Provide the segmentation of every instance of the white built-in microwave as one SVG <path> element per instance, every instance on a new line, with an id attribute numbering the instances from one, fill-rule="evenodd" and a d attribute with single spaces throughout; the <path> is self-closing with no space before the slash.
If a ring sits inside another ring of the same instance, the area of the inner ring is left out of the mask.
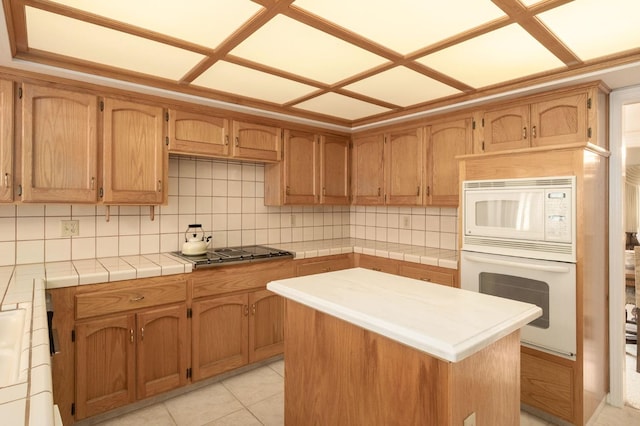
<path id="1" fill-rule="evenodd" d="M 576 225 L 576 181 L 575 176 L 463 181 L 462 219 L 463 231 L 462 250 L 576 263 L 575 229 Z"/>

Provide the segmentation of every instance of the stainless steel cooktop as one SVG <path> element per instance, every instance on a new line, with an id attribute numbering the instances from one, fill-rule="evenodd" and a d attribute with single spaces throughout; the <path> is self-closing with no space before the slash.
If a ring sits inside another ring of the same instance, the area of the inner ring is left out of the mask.
<path id="1" fill-rule="evenodd" d="M 199 268 L 219 266 L 237 263 L 273 260 L 288 258 L 294 258 L 291 252 L 259 245 L 252 246 L 232 247 L 209 249 L 206 253 L 199 255 L 183 255 L 180 251 L 172 252 L 172 254 L 189 261 L 192 262 L 195 269 Z"/>

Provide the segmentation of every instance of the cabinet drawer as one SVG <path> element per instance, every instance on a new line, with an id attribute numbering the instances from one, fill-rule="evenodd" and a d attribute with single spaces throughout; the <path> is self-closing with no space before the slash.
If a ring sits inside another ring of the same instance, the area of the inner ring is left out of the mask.
<path id="1" fill-rule="evenodd" d="M 250 264 L 245 264 L 207 269 L 193 273 L 192 283 L 193 285 L 193 298 L 195 299 L 203 297 L 212 296 L 265 287 L 268 282 L 279 279 L 290 278 L 294 276 L 293 263 L 290 259 L 282 261 L 273 261 Z"/>
<path id="2" fill-rule="evenodd" d="M 365 255 L 359 255 L 359 257 L 357 265 L 360 267 L 373 270 L 397 275 L 399 266 L 398 261 L 391 259 L 373 256 Z"/>
<path id="3" fill-rule="evenodd" d="M 443 268 L 430 267 L 424 266 L 412 266 L 404 264 L 399 265 L 399 275 L 424 281 L 450 286 L 455 286 L 455 271 L 449 272 Z"/>
<path id="4" fill-rule="evenodd" d="M 134 280 L 127 284 L 123 284 L 123 288 L 104 291 L 98 291 L 76 295 L 76 319 L 80 319 L 144 308 L 186 300 L 187 287 L 186 280 L 182 279 L 168 282 L 140 285 L 136 285 Z"/>
<path id="5" fill-rule="evenodd" d="M 573 397 L 574 389 L 573 385 L 574 381 L 573 370 L 570 366 L 563 365 L 522 352 L 521 357 L 521 401 L 526 404 L 535 407 L 571 422 L 573 421 L 574 413 Z"/>
<path id="6" fill-rule="evenodd" d="M 353 265 L 351 257 L 347 255 L 341 255 L 339 256 L 322 257 L 315 259 L 303 260 L 296 264 L 296 276 L 302 276 L 315 274 L 339 270 L 351 268 Z"/>

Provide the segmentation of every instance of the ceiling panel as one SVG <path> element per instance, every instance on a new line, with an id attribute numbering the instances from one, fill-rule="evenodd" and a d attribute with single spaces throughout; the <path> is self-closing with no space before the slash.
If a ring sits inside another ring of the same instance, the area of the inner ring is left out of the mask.
<path id="1" fill-rule="evenodd" d="M 231 54 L 272 67 L 281 69 L 314 80 L 330 84 L 337 82 L 387 62 L 384 58 L 374 54 L 287 17 L 280 15 L 274 18 L 249 37 L 231 52 Z"/>
<path id="2" fill-rule="evenodd" d="M 577 53 L 584 61 L 612 53 L 640 47 L 640 0 L 579 0 L 556 8 L 538 15 L 542 22 L 548 26 L 567 46 Z"/>
<path id="3" fill-rule="evenodd" d="M 399 105 L 404 107 L 459 93 L 461 92 L 458 90 L 405 67 L 401 66 L 378 74 L 350 85 L 345 86 L 345 89 L 365 95 L 374 98 L 380 99 L 393 104 Z"/>
<path id="4" fill-rule="evenodd" d="M 202 55 L 88 23 L 27 6 L 26 13 L 27 31 L 29 35 L 29 47 L 96 63 L 130 70 L 154 76 L 177 80 L 202 59 Z"/>
<path id="5" fill-rule="evenodd" d="M 279 104 L 286 103 L 315 91 L 315 87 L 296 82 L 269 74 L 223 61 L 219 61 L 194 81 L 194 85 L 255 98 Z"/>
<path id="6" fill-rule="evenodd" d="M 54 0 L 54 2 L 153 31 L 190 42 L 213 48 L 219 45 L 225 38 L 248 20 L 263 7 L 249 0 L 183 0 L 179 2 L 171 0 Z"/>
<path id="7" fill-rule="evenodd" d="M 389 111 L 389 109 L 335 93 L 327 93 L 304 102 L 293 105 L 297 108 L 325 115 L 332 116 L 349 120 L 354 120 L 369 116 L 383 113 Z"/>
<path id="8" fill-rule="evenodd" d="M 421 0 L 346 0 L 296 0 L 295 5 L 403 54 L 407 54 L 505 15 L 503 12 L 490 1 L 449 0 L 438 2 L 436 8 L 433 2 Z"/>
<path id="9" fill-rule="evenodd" d="M 556 68 L 566 68 L 562 62 L 518 25 L 513 24 L 461 43 L 418 59 L 418 62 L 451 76 L 473 87 L 479 88 L 527 76 Z"/>

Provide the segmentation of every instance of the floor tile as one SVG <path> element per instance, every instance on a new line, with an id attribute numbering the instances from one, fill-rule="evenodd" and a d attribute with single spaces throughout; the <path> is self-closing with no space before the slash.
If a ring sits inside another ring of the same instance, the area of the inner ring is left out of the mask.
<path id="1" fill-rule="evenodd" d="M 284 425 L 284 393 L 282 392 L 249 406 L 249 410 L 258 418 L 263 425 L 268 426 L 280 426 Z"/>
<path id="2" fill-rule="evenodd" d="M 114 419 L 99 423 L 100 426 L 136 426 L 143 425 L 166 426 L 174 426 L 176 425 L 164 404 L 157 404 L 152 406 L 141 409 Z"/>
<path id="3" fill-rule="evenodd" d="M 239 401 L 221 384 L 217 383 L 210 386 L 190 392 L 186 394 L 178 396 L 165 402 L 166 407 L 178 426 L 200 426 L 221 418 L 238 410 L 243 408 Z"/>
<path id="4" fill-rule="evenodd" d="M 599 414 L 593 426 L 625 426 L 640 425 L 640 411 L 627 406 L 619 408 L 608 405 L 607 404 Z"/>
<path id="5" fill-rule="evenodd" d="M 281 376 L 284 377 L 284 360 L 279 360 L 269 364 L 268 366 Z"/>
<path id="6" fill-rule="evenodd" d="M 263 366 L 255 369 L 243 374 L 224 380 L 222 383 L 243 405 L 248 406 L 274 395 L 284 392 L 284 382 L 283 377 L 267 366 Z"/>
<path id="7" fill-rule="evenodd" d="M 246 409 L 242 409 L 228 415 L 222 418 L 206 424 L 205 426 L 262 426 L 262 423 L 255 418 L 253 414 Z"/>

